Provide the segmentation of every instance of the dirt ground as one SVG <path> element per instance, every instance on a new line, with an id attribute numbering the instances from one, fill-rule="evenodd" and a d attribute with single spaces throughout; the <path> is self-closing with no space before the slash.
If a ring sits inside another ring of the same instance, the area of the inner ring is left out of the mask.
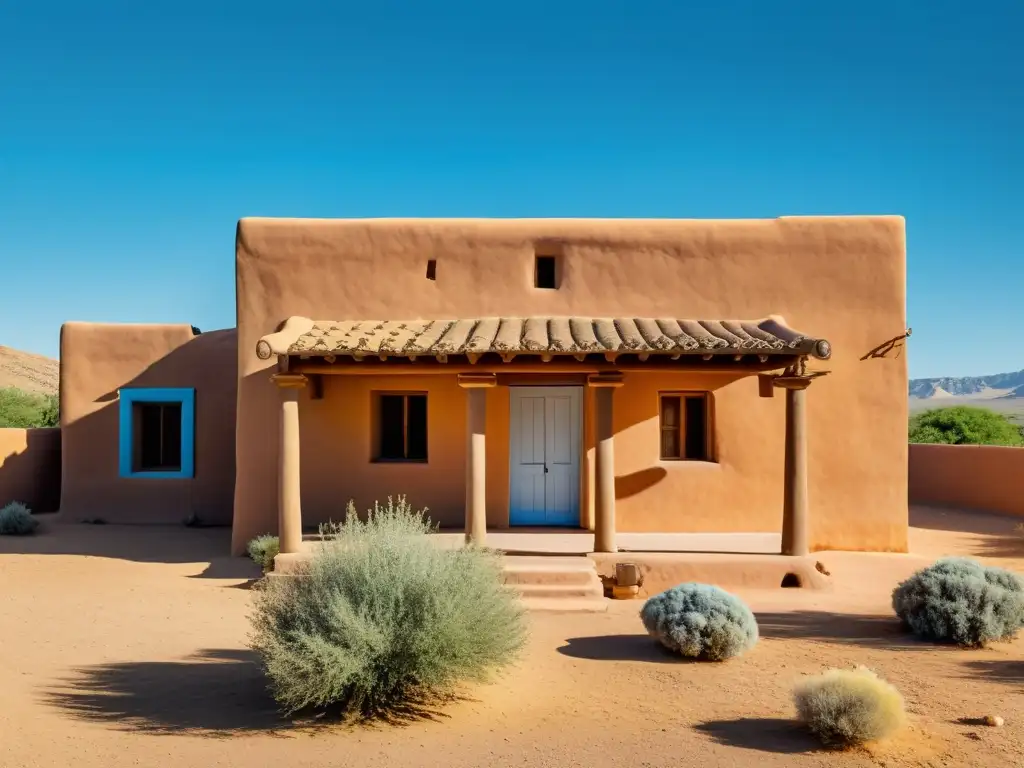
<path id="1" fill-rule="evenodd" d="M 686 663 L 665 655 L 641 632 L 638 601 L 613 603 L 608 614 L 534 615 L 530 647 L 520 665 L 491 684 L 475 688 L 431 720 L 404 725 L 352 728 L 281 721 L 251 655 L 245 648 L 251 562 L 229 558 L 227 530 L 74 525 L 48 521 L 40 536 L 0 541 L 0 768 L 146 766 L 202 767 L 423 766 L 764 766 L 1024 766 L 1024 639 L 977 652 L 930 646 L 904 637 L 889 610 L 889 592 L 898 581 L 939 555 L 960 553 L 1024 571 L 1024 541 L 1008 518 L 914 509 L 911 556 L 822 552 L 835 584 L 831 591 L 782 590 L 741 593 L 757 613 L 763 639 L 747 656 L 722 664 Z M 837 754 L 823 751 L 793 723 L 790 690 L 800 676 L 860 662 L 874 668 L 902 689 L 911 721 L 899 738 L 868 751 Z M 1006 718 L 1005 728 L 990 728 L 970 722 L 992 712 Z"/>

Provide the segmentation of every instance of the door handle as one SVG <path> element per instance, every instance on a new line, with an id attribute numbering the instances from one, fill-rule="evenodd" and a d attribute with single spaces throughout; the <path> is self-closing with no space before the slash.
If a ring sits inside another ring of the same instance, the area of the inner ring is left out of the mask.
<path id="1" fill-rule="evenodd" d="M 544 472 L 546 475 L 549 471 L 547 464 L 545 464 L 544 467 Z"/>

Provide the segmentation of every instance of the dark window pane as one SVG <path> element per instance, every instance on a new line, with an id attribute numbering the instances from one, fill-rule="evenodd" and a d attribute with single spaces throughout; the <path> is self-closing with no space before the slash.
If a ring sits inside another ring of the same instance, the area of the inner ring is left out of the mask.
<path id="1" fill-rule="evenodd" d="M 702 397 L 690 397 L 685 399 L 685 409 L 686 451 L 685 455 L 686 459 L 707 460 L 707 432 L 706 399 Z"/>
<path id="2" fill-rule="evenodd" d="M 139 456 L 138 461 L 139 469 L 144 470 L 159 468 L 161 456 L 161 409 L 159 405 L 153 404 L 142 404 L 138 406 L 137 415 L 139 419 Z"/>
<path id="3" fill-rule="evenodd" d="M 552 289 L 556 287 L 556 260 L 554 256 L 536 256 L 535 261 L 535 281 L 536 287 Z"/>
<path id="4" fill-rule="evenodd" d="M 162 407 L 162 420 L 163 424 L 161 446 L 161 468 L 180 470 L 181 466 L 181 404 L 167 404 Z"/>
<path id="5" fill-rule="evenodd" d="M 392 395 L 381 395 L 380 400 L 380 451 L 379 458 L 384 459 L 404 459 L 404 397 Z"/>
<path id="6" fill-rule="evenodd" d="M 407 458 L 411 460 L 426 460 L 427 456 L 427 397 L 423 395 L 409 395 L 408 399 L 407 412 Z"/>

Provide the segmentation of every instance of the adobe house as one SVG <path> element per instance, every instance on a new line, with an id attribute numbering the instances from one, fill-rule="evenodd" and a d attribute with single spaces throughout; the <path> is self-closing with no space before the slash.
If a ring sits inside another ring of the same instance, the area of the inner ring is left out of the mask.
<path id="1" fill-rule="evenodd" d="M 191 326 L 67 323 L 62 330 L 63 513 L 127 522 L 179 522 L 187 517 L 233 525 L 233 552 L 258 533 L 280 532 L 283 553 L 298 551 L 303 532 L 342 515 L 349 498 L 362 510 L 390 495 L 404 494 L 442 526 L 483 544 L 509 532 L 579 531 L 584 551 L 771 551 L 797 555 L 824 548 L 905 552 L 907 544 L 906 356 L 868 354 L 905 329 L 905 237 L 902 217 L 787 217 L 771 220 L 241 220 L 236 237 L 237 329 L 198 334 Z"/>

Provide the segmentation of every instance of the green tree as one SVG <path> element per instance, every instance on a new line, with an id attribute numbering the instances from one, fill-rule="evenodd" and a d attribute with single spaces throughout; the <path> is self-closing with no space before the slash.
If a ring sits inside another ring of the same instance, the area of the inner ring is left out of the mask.
<path id="1" fill-rule="evenodd" d="M 988 409 L 968 406 L 954 406 L 926 411 L 911 417 L 909 424 L 909 439 L 911 443 L 995 445 L 1024 447 L 1024 432 L 1004 415 Z"/>
<path id="2" fill-rule="evenodd" d="M 60 427 L 59 400 L 58 395 L 45 395 L 44 402 L 40 414 L 40 427 Z"/>
<path id="3" fill-rule="evenodd" d="M 59 409 L 57 396 L 51 395 L 38 395 L 11 388 L 2 388 L 0 392 L 0 428 L 30 428 L 59 426 Z"/>

